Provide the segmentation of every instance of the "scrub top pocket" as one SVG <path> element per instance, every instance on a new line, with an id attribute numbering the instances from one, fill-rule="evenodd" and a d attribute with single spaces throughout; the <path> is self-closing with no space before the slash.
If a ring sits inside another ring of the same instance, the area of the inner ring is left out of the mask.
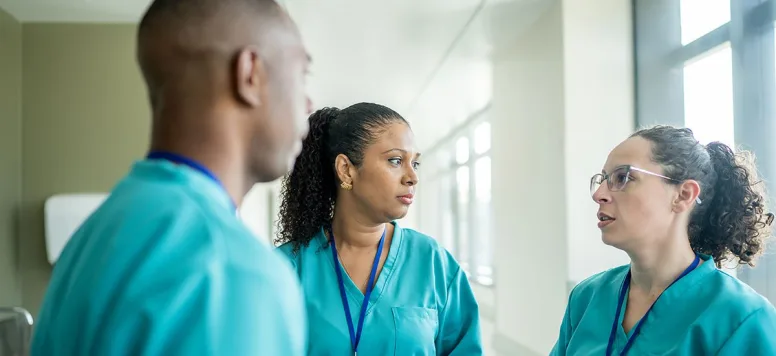
<path id="1" fill-rule="evenodd" d="M 436 355 L 435 342 L 439 327 L 438 314 L 438 310 L 420 307 L 394 307 L 392 310 L 394 319 L 396 340 L 395 351 L 395 356 L 415 356 Z"/>

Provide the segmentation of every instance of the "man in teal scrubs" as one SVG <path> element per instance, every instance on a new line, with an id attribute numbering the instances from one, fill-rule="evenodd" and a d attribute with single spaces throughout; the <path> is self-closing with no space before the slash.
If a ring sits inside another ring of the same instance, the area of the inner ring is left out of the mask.
<path id="1" fill-rule="evenodd" d="M 294 23 L 273 0 L 219 0 L 173 1 L 155 0 L 140 23 L 137 39 L 138 61 L 148 89 L 153 115 L 151 149 L 146 159 L 136 163 L 110 194 L 109 198 L 76 232 L 58 260 L 40 313 L 32 345 L 32 355 L 306 355 L 306 316 L 300 288 L 288 262 L 253 235 L 238 219 L 236 209 L 249 189 L 257 182 L 274 180 L 286 173 L 297 155 L 307 131 L 306 116 L 310 108 L 303 84 L 309 60 Z"/>

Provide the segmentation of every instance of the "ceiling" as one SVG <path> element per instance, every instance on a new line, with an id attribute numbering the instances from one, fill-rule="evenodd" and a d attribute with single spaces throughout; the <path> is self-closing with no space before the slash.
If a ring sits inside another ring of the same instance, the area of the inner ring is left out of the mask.
<path id="1" fill-rule="evenodd" d="M 286 0 L 284 4 L 300 28 L 306 44 L 314 59 L 310 84 L 311 95 L 316 106 L 345 106 L 360 101 L 373 101 L 392 107 L 410 120 L 422 147 L 429 147 L 489 102 L 491 89 L 491 50 L 495 42 L 514 35 L 530 21 L 537 4 L 551 2 L 546 0 Z M 138 21 L 150 0 L 0 0 L 0 6 L 22 22 L 64 22 L 133 23 Z"/>

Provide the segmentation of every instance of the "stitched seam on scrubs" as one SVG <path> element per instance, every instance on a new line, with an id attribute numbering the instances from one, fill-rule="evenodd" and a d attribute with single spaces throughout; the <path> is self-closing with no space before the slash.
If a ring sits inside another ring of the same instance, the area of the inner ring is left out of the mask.
<path id="1" fill-rule="evenodd" d="M 447 284 L 446 289 L 445 302 L 442 309 L 444 312 L 447 308 L 449 304 L 450 299 L 451 289 L 453 285 L 453 281 L 457 279 L 462 272 L 462 269 L 459 264 L 456 271 L 450 280 L 445 283 Z"/>
<path id="2" fill-rule="evenodd" d="M 567 302 L 566 315 L 569 321 L 568 325 L 566 325 L 568 329 L 567 332 L 567 340 L 563 340 L 566 347 L 568 344 L 574 331 L 574 323 L 572 319 L 572 312 L 571 308 L 573 304 L 572 300 L 574 292 L 579 284 L 573 288 L 569 293 L 568 301 Z"/>
<path id="3" fill-rule="evenodd" d="M 447 322 L 447 309 L 449 305 L 450 299 L 451 289 L 453 285 L 453 281 L 457 279 L 461 273 L 463 273 L 462 269 L 459 264 L 456 271 L 453 276 L 447 283 L 445 299 L 445 302 L 441 311 L 442 316 L 440 317 L 440 313 L 441 312 L 437 311 L 437 334 L 435 340 L 435 344 L 438 342 L 439 338 L 446 338 L 443 334 L 446 329 L 444 326 Z M 467 278 L 464 275 L 463 278 Z M 442 320 L 440 323 L 441 318 Z"/>
<path id="4" fill-rule="evenodd" d="M 725 341 L 726 342 L 722 343 L 718 351 L 724 349 L 732 337 L 736 335 L 736 333 L 741 327 L 743 325 L 750 319 L 754 317 L 755 317 L 755 315 L 766 310 L 767 306 L 757 309 L 749 314 L 744 318 L 741 321 L 732 332 Z"/>
<path id="5" fill-rule="evenodd" d="M 212 224 L 208 222 L 207 218 L 209 214 L 205 212 L 203 205 L 203 197 L 198 195 L 185 194 L 186 198 L 193 200 L 195 207 L 199 213 L 201 219 L 203 219 L 204 223 L 206 237 L 213 246 L 218 256 L 224 256 L 224 251 L 226 251 L 225 243 L 224 239 L 229 237 L 224 236 L 223 232 L 214 232 Z M 216 234 L 220 235 L 220 238 L 214 238 L 215 233 Z M 226 260 L 227 266 L 231 265 L 230 261 Z M 220 263 L 225 261 L 217 261 Z"/>
<path id="6" fill-rule="evenodd" d="M 386 260 L 387 261 L 393 251 L 393 248 L 396 247 L 395 253 L 396 257 L 390 268 L 390 273 L 385 278 L 385 282 L 380 289 L 379 292 L 372 305 L 368 305 L 365 315 L 369 315 L 374 307 L 376 306 L 384 294 L 385 287 L 388 286 L 396 273 L 393 266 L 398 266 L 400 261 L 399 260 L 402 256 L 401 251 L 404 239 L 403 236 L 403 230 L 399 227 L 398 223 L 392 222 L 391 223 L 394 227 L 393 235 Z M 383 276 L 382 270 L 380 275 Z M 395 242 L 397 245 L 393 246 Z"/>

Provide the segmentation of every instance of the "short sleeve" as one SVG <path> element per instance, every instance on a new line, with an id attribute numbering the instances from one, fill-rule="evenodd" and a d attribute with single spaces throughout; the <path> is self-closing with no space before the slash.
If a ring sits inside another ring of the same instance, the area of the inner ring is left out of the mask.
<path id="1" fill-rule="evenodd" d="M 437 343 L 437 349 L 444 355 L 483 355 L 479 317 L 479 308 L 470 284 L 464 273 L 459 267 L 447 290 L 447 300 L 441 315 L 441 330 Z"/>
<path id="2" fill-rule="evenodd" d="M 718 356 L 736 356 L 740 355 L 755 356 L 776 355 L 776 310 L 773 306 L 769 305 L 754 312 L 745 318 L 719 350 Z"/>

